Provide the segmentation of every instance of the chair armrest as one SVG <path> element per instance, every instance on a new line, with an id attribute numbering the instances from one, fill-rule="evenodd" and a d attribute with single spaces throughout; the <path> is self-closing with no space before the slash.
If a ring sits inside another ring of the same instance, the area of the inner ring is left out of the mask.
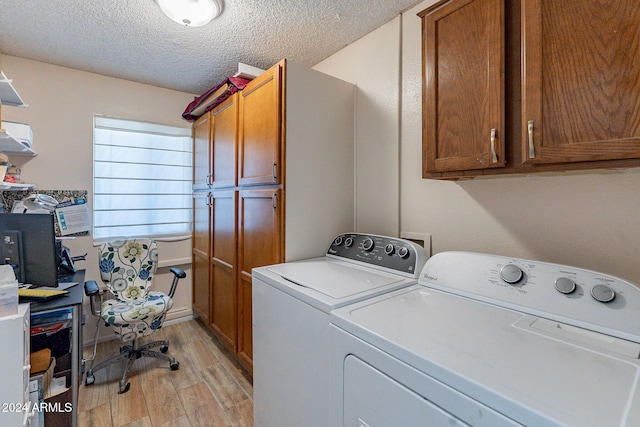
<path id="1" fill-rule="evenodd" d="M 174 295 L 176 290 L 178 281 L 186 277 L 186 273 L 181 269 L 173 267 L 174 268 L 170 268 L 170 270 L 174 275 L 169 294 L 170 299 L 171 297 L 172 299 Z"/>
<path id="2" fill-rule="evenodd" d="M 100 288 L 95 280 L 88 280 L 90 281 L 85 281 L 84 286 L 85 293 L 89 298 L 91 311 L 93 315 L 100 317 L 101 313 L 102 298 L 102 294 Z M 96 298 L 100 300 L 97 305 L 95 302 Z"/>
<path id="3" fill-rule="evenodd" d="M 170 268 L 170 270 L 177 278 L 182 279 L 186 277 L 186 273 L 181 269 L 173 267 L 174 268 Z"/>
<path id="4" fill-rule="evenodd" d="M 100 291 L 96 281 L 95 280 L 85 281 L 84 286 L 85 294 L 89 297 L 93 297 L 98 295 Z"/>

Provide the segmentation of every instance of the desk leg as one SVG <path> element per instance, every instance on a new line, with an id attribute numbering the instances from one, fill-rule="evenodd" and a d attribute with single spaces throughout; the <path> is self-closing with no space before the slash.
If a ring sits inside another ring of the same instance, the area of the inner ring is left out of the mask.
<path id="1" fill-rule="evenodd" d="M 80 370 L 82 345 L 82 305 L 73 305 L 73 311 L 72 344 L 72 358 L 71 367 L 72 389 L 72 426 L 76 427 L 79 409 L 78 406 L 79 382 L 81 379 L 81 374 Z"/>

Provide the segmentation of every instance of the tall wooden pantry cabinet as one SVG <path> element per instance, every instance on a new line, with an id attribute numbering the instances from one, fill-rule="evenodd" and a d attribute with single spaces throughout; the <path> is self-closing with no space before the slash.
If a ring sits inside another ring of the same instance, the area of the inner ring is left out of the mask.
<path id="1" fill-rule="evenodd" d="M 194 166 L 193 309 L 227 347 L 234 352 L 246 367 L 252 369 L 251 271 L 253 267 L 323 256 L 333 236 L 354 228 L 354 105 L 355 87 L 351 84 L 283 59 L 252 81 L 247 86 L 194 123 Z"/>

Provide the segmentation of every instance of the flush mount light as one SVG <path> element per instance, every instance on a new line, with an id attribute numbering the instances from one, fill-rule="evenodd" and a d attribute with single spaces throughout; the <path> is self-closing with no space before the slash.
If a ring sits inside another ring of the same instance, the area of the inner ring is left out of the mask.
<path id="1" fill-rule="evenodd" d="M 196 27 L 205 25 L 222 13 L 222 0 L 155 0 L 163 12 L 171 19 L 179 24 L 191 27 Z"/>

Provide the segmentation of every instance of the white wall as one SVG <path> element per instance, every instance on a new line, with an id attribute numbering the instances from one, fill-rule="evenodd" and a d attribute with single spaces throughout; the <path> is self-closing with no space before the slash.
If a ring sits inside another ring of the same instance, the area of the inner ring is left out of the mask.
<path id="1" fill-rule="evenodd" d="M 402 91 L 395 95 L 401 102 L 400 125 L 400 231 L 425 232 L 433 235 L 432 248 L 434 253 L 450 250 L 469 250 L 556 262 L 606 272 L 640 284 L 640 269 L 638 259 L 640 252 L 640 170 L 636 169 L 620 172 L 571 173 L 551 175 L 513 176 L 454 182 L 421 179 L 421 23 L 416 14 L 436 1 L 427 0 L 393 21 L 319 64 L 316 68 L 357 84 L 362 89 L 372 81 L 372 75 L 378 81 L 397 79 L 394 69 L 402 72 Z M 362 207 L 395 206 L 397 201 L 392 194 L 358 183 L 359 218 L 365 215 Z M 378 117 L 387 116 L 385 123 L 398 116 L 397 106 L 385 101 L 395 97 L 387 92 L 369 91 L 370 102 L 385 110 L 378 112 Z M 397 160 L 380 155 L 375 160 L 359 157 L 358 170 L 377 169 L 394 170 Z M 401 55 L 399 60 L 392 48 L 380 45 L 383 31 L 392 42 L 396 42 L 395 31 L 388 29 L 400 21 L 402 38 L 398 45 Z M 379 119 L 358 114 L 358 129 L 380 126 Z M 358 151 L 375 150 L 380 141 L 358 138 Z M 371 232 L 384 232 L 394 220 L 395 212 L 388 222 L 378 216 Z"/>
<path id="2" fill-rule="evenodd" d="M 1 55 L 2 68 L 29 108 L 6 107 L 2 108 L 2 119 L 27 123 L 31 125 L 34 135 L 34 149 L 39 154 L 35 157 L 10 156 L 10 160 L 22 168 L 21 178 L 43 190 L 89 190 L 89 206 L 92 207 L 93 113 L 186 127 L 191 125 L 180 117 L 187 104 L 192 101 L 193 95 L 43 63 L 6 55 Z M 78 266 L 87 270 L 86 278 L 100 281 L 97 266 L 97 252 L 91 236 L 85 236 L 66 243 L 75 255 L 88 253 L 87 263 L 79 262 Z M 160 262 L 171 260 L 183 263 L 191 257 L 191 240 L 187 239 L 179 242 L 159 242 Z M 172 311 L 168 318 L 191 315 L 191 295 L 190 274 L 178 289 Z M 162 267 L 156 277 L 157 288 L 168 291 L 171 273 Z M 85 338 L 90 339 L 93 331 L 85 331 Z M 188 271 L 190 264 L 180 266 Z"/>
<path id="3" fill-rule="evenodd" d="M 356 168 L 355 173 L 356 191 L 356 231 L 388 235 L 399 235 L 399 160 L 400 42 L 400 16 L 371 33 L 365 38 L 355 42 L 313 68 L 357 85 L 356 94 L 356 141 L 355 148 Z"/>

